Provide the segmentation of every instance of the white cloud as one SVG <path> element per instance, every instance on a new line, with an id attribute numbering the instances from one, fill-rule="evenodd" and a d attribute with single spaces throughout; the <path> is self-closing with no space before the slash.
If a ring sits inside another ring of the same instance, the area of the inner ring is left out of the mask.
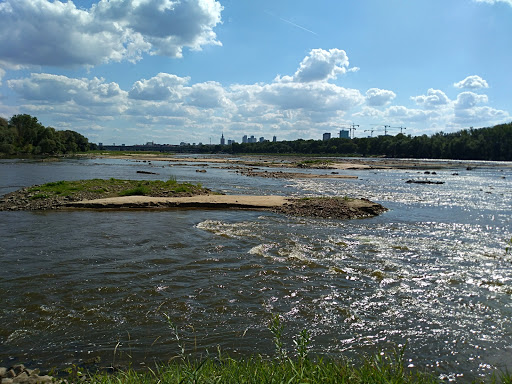
<path id="1" fill-rule="evenodd" d="M 387 108 L 385 112 L 385 116 L 386 116 L 394 121 L 399 123 L 400 121 L 411 122 L 423 122 L 440 116 L 439 112 L 431 110 L 427 111 L 418 109 L 414 109 L 408 108 L 404 106 L 392 106 Z"/>
<path id="2" fill-rule="evenodd" d="M 467 76 L 464 80 L 453 84 L 457 88 L 459 88 L 476 89 L 487 88 L 489 87 L 487 82 L 479 76 L 475 75 L 471 76 Z"/>
<path id="3" fill-rule="evenodd" d="M 20 97 L 28 103 L 23 107 L 32 111 L 48 112 L 65 115 L 74 119 L 80 116 L 85 119 L 92 114 L 101 119 L 110 119 L 126 110 L 126 102 L 127 92 L 121 90 L 118 84 L 113 82 L 107 83 L 101 78 L 88 79 L 84 78 L 80 79 L 69 78 L 65 76 L 48 74 L 31 74 L 30 78 L 11 80 L 6 81 L 9 87 L 20 95 Z"/>
<path id="4" fill-rule="evenodd" d="M 487 103 L 489 98 L 485 95 L 481 95 L 471 92 L 463 92 L 458 95 L 454 105 L 455 109 L 467 109 L 472 108 L 481 103 Z"/>
<path id="5" fill-rule="evenodd" d="M 378 109 L 372 107 L 364 106 L 361 110 L 361 111 L 355 113 L 351 116 L 358 118 L 369 118 L 380 119 L 384 117 L 384 112 Z"/>
<path id="6" fill-rule="evenodd" d="M 511 7 L 512 5 L 512 0 L 473 0 L 477 2 L 492 4 L 503 3 L 510 5 Z"/>
<path id="7" fill-rule="evenodd" d="M 0 61 L 10 66 L 45 65 L 62 67 L 77 66 L 92 66 L 103 63 L 127 60 L 136 61 L 140 59 L 143 53 L 156 54 L 174 57 L 181 57 L 183 48 L 199 49 L 207 44 L 219 44 L 213 29 L 221 20 L 222 5 L 214 0 L 102 0 L 88 10 L 78 9 L 71 0 L 67 2 L 43 0 L 4 0 L 0 5 Z"/>
<path id="8" fill-rule="evenodd" d="M 258 98 L 257 99 L 265 104 L 274 106 L 279 109 L 285 110 L 292 109 L 298 109 L 312 111 L 326 111 L 341 110 L 346 111 L 364 102 L 364 98 L 358 90 L 340 87 L 333 84 L 320 82 L 314 83 L 274 83 L 266 85 L 262 87 L 258 85 L 250 93 Z"/>
<path id="9" fill-rule="evenodd" d="M 183 88 L 189 81 L 189 77 L 182 78 L 172 74 L 160 73 L 148 80 L 145 79 L 135 82 L 129 93 L 129 97 L 133 99 L 146 100 L 179 100 L 182 98 Z"/>
<path id="10" fill-rule="evenodd" d="M 481 107 L 474 107 L 466 109 L 456 109 L 454 121 L 455 123 L 467 126 L 468 125 L 491 125 L 501 123 L 511 118 L 508 112 L 502 110 L 498 110 L 487 106 Z"/>
<path id="11" fill-rule="evenodd" d="M 194 106 L 201 108 L 218 108 L 222 107 L 227 108 L 234 108 L 234 104 L 230 101 L 226 92 L 220 83 L 214 82 L 207 82 L 193 85 L 188 93 L 188 104 Z"/>
<path id="12" fill-rule="evenodd" d="M 390 103 L 397 95 L 392 91 L 375 88 L 370 88 L 366 93 L 366 101 L 367 105 L 374 107 L 383 106 Z"/>
<path id="13" fill-rule="evenodd" d="M 488 97 L 468 91 L 462 92 L 452 102 L 442 90 L 429 89 L 425 95 L 410 97 L 423 108 L 411 108 L 401 105 L 388 105 L 397 97 L 393 91 L 369 88 L 363 96 L 359 90 L 342 87 L 327 80 L 334 79 L 336 71 L 333 66 L 322 70 L 318 60 L 309 62 L 308 58 L 323 56 L 310 53 L 302 62 L 301 66 L 293 76 L 278 77 L 269 83 L 223 85 L 214 81 L 191 84 L 192 79 L 167 73 L 159 73 L 149 79 L 140 79 L 125 91 L 116 83 L 99 78 L 74 78 L 44 73 L 33 73 L 27 78 L 4 80 L 10 89 L 16 93 L 22 102 L 21 109 L 36 115 L 41 119 L 50 119 L 56 128 L 70 128 L 104 142 L 127 142 L 126 136 L 133 143 L 155 140 L 163 143 L 185 141 L 204 141 L 222 130 L 227 138 L 239 139 L 244 133 L 267 137 L 276 134 L 280 139 L 319 138 L 322 132 L 331 131 L 345 122 L 352 121 L 361 125 L 361 130 L 373 123 L 410 127 L 408 133 L 420 132 L 415 127 L 425 130 L 443 130 L 481 124 L 487 126 L 511 118 L 507 112 L 480 105 L 488 102 Z M 308 76 L 316 81 L 297 81 L 300 76 Z M 327 58 L 331 53 L 323 51 Z M 313 73 L 324 75 L 315 77 Z"/>
<path id="14" fill-rule="evenodd" d="M 311 53 L 303 59 L 293 77 L 293 81 L 308 83 L 306 82 L 325 81 L 331 79 L 336 79 L 337 75 L 346 73 L 349 65 L 348 57 L 345 51 L 338 49 L 330 49 L 329 51 L 321 49 L 314 49 L 309 52 Z"/>
<path id="15" fill-rule="evenodd" d="M 430 88 L 427 92 L 427 95 L 413 96 L 411 98 L 417 104 L 429 109 L 436 108 L 440 106 L 444 106 L 450 103 L 450 99 L 447 96 L 443 91 Z"/>

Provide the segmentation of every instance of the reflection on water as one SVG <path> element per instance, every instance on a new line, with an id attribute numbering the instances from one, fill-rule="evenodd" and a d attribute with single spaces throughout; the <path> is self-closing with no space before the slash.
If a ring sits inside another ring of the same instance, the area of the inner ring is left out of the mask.
<path id="1" fill-rule="evenodd" d="M 200 182 L 214 189 L 242 193 L 270 193 L 302 196 L 315 194 L 366 197 L 383 203 L 392 210 L 377 218 L 348 221 L 295 218 L 269 213 L 241 211 L 175 210 L 155 212 L 0 212 L 0 260 L 3 272 L 0 278 L 0 323 L 0 360 L 15 359 L 47 366 L 83 361 L 99 354 L 109 363 L 115 348 L 136 361 L 166 360 L 179 350 L 162 314 L 168 314 L 179 327 L 187 349 L 198 353 L 215 352 L 217 345 L 235 355 L 274 352 L 267 324 L 271 314 L 282 314 L 286 327 L 286 342 L 291 349 L 293 336 L 305 327 L 312 331 L 314 353 L 355 356 L 407 343 L 406 356 L 410 365 L 446 374 L 462 374 L 468 380 L 495 367 L 505 368 L 512 357 L 510 347 L 512 340 L 512 256 L 503 252 L 511 233 L 511 194 L 507 182 L 512 174 L 492 169 L 465 171 L 442 170 L 432 177 L 446 182 L 442 185 L 431 186 L 404 184 L 407 179 L 426 176 L 410 171 L 358 171 L 359 180 L 272 180 L 242 177 L 223 169 L 210 169 L 200 176 L 190 168 L 157 163 L 161 172 L 156 177 Z M 2 171 L 9 172 L 0 188 L 68 178 L 101 177 L 135 178 L 142 165 L 134 162 L 97 160 L 43 165 L 39 163 L 1 163 Z"/>

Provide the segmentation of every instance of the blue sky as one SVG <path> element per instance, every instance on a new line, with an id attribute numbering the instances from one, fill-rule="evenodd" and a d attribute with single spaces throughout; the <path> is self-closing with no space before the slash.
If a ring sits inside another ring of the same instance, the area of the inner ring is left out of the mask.
<path id="1" fill-rule="evenodd" d="M 94 142 L 135 144 L 150 141 L 161 143 L 218 143 L 221 135 L 239 142 L 244 134 L 270 138 L 275 134 L 279 140 L 320 139 L 323 132 L 336 133 L 352 124 L 360 125 L 354 135 L 360 137 L 370 135 L 365 130 L 376 129 L 375 135 L 383 132 L 385 126 L 406 127 L 405 133 L 415 135 L 454 131 L 472 126 L 476 128 L 512 121 L 512 0 L 346 0 L 342 1 L 326 0 L 76 0 L 65 2 L 54 0 L 0 0 L 0 116 L 8 118 L 17 113 L 27 113 L 37 117 L 45 126 L 78 131 Z M 399 128 L 390 128 L 389 134 L 398 134 Z"/>

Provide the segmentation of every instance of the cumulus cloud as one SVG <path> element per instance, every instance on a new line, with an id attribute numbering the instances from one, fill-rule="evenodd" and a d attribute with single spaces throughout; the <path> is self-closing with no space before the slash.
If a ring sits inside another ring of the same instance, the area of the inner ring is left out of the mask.
<path id="1" fill-rule="evenodd" d="M 72 1 L 62 2 L 58 0 L 4 0 L 0 5 L 0 61 L 11 66 L 44 65 L 64 67 L 77 66 L 92 66 L 102 63 L 126 60 L 136 61 L 141 59 L 143 53 L 156 54 L 174 57 L 181 57 L 183 48 L 199 49 L 207 44 L 219 44 L 213 29 L 221 20 L 222 5 L 214 0 L 101 0 L 88 10 L 78 9 Z"/>
<path id="2" fill-rule="evenodd" d="M 471 92 L 463 92 L 458 95 L 454 105 L 455 109 L 469 109 L 474 107 L 478 104 L 483 103 L 487 103 L 488 99 L 487 95 L 482 95 Z"/>
<path id="3" fill-rule="evenodd" d="M 384 112 L 378 109 L 372 107 L 364 106 L 360 111 L 353 114 L 352 116 L 358 118 L 380 118 L 384 117 Z"/>
<path id="4" fill-rule="evenodd" d="M 512 0 L 475 0 L 473 1 L 484 3 L 493 4 L 504 3 L 509 5 L 512 6 Z"/>
<path id="5" fill-rule="evenodd" d="M 439 112 L 431 110 L 429 111 L 408 108 L 404 106 L 391 106 L 385 110 L 385 115 L 395 121 L 420 122 L 435 118 L 440 116 Z"/>
<path id="6" fill-rule="evenodd" d="M 469 125 L 469 124 L 473 125 L 480 124 L 487 125 L 500 123 L 504 121 L 509 120 L 511 117 L 508 112 L 502 110 L 498 110 L 487 106 L 481 107 L 476 107 L 465 109 L 456 109 L 454 122 L 458 124 Z"/>
<path id="7" fill-rule="evenodd" d="M 348 89 L 328 83 L 273 83 L 252 91 L 260 101 L 268 105 L 273 105 L 280 109 L 299 109 L 312 111 L 347 110 L 364 102 L 364 98 L 358 90 L 352 89 Z"/>
<path id="8" fill-rule="evenodd" d="M 330 50 L 316 49 L 311 50 L 308 56 L 303 59 L 293 77 L 293 81 L 308 83 L 306 82 L 325 81 L 331 79 L 335 79 L 337 75 L 346 73 L 349 65 L 348 57 L 345 51 L 335 48 Z"/>
<path id="9" fill-rule="evenodd" d="M 87 115 L 104 116 L 104 119 L 110 119 L 126 110 L 126 100 L 127 92 L 121 90 L 118 84 L 113 82 L 107 83 L 101 78 L 88 79 L 84 78 L 78 79 L 59 75 L 45 74 L 31 74 L 30 78 L 10 80 L 6 81 L 9 87 L 28 103 L 25 107 L 34 111 L 61 113 L 70 116 L 78 115 L 82 116 Z"/>
<path id="10" fill-rule="evenodd" d="M 393 126 L 406 125 L 412 128 L 407 132 L 414 132 L 414 126 L 454 128 L 480 124 L 489 125 L 511 118 L 507 112 L 480 105 L 488 102 L 488 96 L 469 91 L 461 92 L 453 102 L 441 90 L 429 89 L 425 95 L 410 97 L 421 108 L 410 108 L 400 105 L 389 105 L 396 97 L 394 92 L 377 88 L 369 88 L 364 95 L 359 90 L 342 87 L 328 80 L 343 72 L 334 68 L 347 69 L 349 59 L 339 61 L 334 65 L 326 59 L 327 66 L 321 67 L 319 57 L 346 57 L 333 51 L 314 50 L 304 58 L 295 74 L 277 78 L 270 83 L 236 84 L 226 86 L 214 81 L 191 83 L 192 79 L 168 73 L 159 73 L 147 79 L 140 79 L 125 91 L 116 82 L 108 82 L 101 78 L 74 78 L 45 73 L 34 73 L 25 78 L 3 80 L 22 101 L 22 110 L 58 122 L 57 128 L 68 128 L 70 124 L 75 130 L 96 134 L 101 127 L 115 126 L 129 126 L 112 135 L 110 140 L 118 142 L 120 135 L 128 135 L 138 142 L 157 140 L 161 142 L 200 141 L 223 130 L 227 138 L 238 138 L 245 134 L 264 136 L 276 133 L 280 138 L 316 137 L 345 121 L 355 121 L 363 127 L 371 123 L 388 124 Z M 120 0 L 111 0 L 112 4 L 122 4 Z M 106 127 L 105 132 L 114 132 Z"/>
<path id="11" fill-rule="evenodd" d="M 476 89 L 487 88 L 489 87 L 487 82 L 479 76 L 475 75 L 471 76 L 467 76 L 464 80 L 453 84 L 457 88 L 459 88 Z"/>
<path id="12" fill-rule="evenodd" d="M 160 73 L 148 80 L 145 79 L 135 82 L 132 88 L 129 92 L 129 97 L 133 99 L 144 100 L 179 100 L 182 98 L 183 88 L 189 81 L 189 77 L 182 78 L 172 74 Z"/>
<path id="13" fill-rule="evenodd" d="M 420 105 L 428 109 L 435 108 L 449 104 L 450 100 L 447 96 L 443 91 L 429 88 L 426 95 L 412 96 L 411 99 L 416 102 L 416 104 Z"/>
<path id="14" fill-rule="evenodd" d="M 390 103 L 397 95 L 392 91 L 375 88 L 370 88 L 366 93 L 366 102 L 368 106 L 374 107 L 383 106 Z"/>
<path id="15" fill-rule="evenodd" d="M 188 104 L 196 107 L 209 109 L 222 107 L 227 108 L 231 107 L 234 108 L 234 103 L 231 102 L 225 90 L 220 83 L 214 82 L 207 82 L 193 85 L 188 93 Z"/>

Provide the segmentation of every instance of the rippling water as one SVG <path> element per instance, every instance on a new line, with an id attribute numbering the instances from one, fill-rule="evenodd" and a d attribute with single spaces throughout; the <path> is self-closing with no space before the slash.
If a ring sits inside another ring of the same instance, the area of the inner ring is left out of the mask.
<path id="1" fill-rule="evenodd" d="M 512 256 L 504 254 L 508 239 L 512 238 L 510 168 L 481 166 L 469 172 L 463 167 L 435 171 L 438 175 L 424 175 L 422 171 L 390 170 L 345 171 L 360 177 L 356 180 L 329 179 L 299 180 L 249 178 L 210 165 L 207 173 L 194 173 L 195 167 L 171 166 L 165 162 L 155 162 L 151 165 L 131 161 L 98 159 L 54 162 L 0 161 L 0 194 L 25 186 L 55 180 L 99 177 L 138 178 L 176 178 L 180 181 L 200 182 L 217 191 L 246 194 L 327 195 L 367 197 L 388 207 L 391 211 L 372 219 L 345 221 L 296 218 L 270 213 L 244 211 L 187 210 L 98 212 L 92 211 L 58 212 L 0 212 L 0 298 L 0 363 L 21 361 L 45 367 L 81 362 L 99 354 L 107 365 L 113 362 L 164 360 L 178 353 L 178 345 L 163 315 L 172 317 L 188 352 L 215 353 L 218 346 L 234 355 L 273 354 L 273 344 L 267 327 L 271 314 L 281 314 L 286 328 L 284 341 L 291 350 L 293 337 L 304 327 L 312 331 L 314 353 L 355 356 L 405 344 L 408 364 L 447 377 L 465 381 L 496 368 L 512 370 Z M 445 181 L 443 185 L 405 184 L 409 178 L 426 178 Z M 160 175 L 135 174 L 140 169 L 150 170 Z"/>

